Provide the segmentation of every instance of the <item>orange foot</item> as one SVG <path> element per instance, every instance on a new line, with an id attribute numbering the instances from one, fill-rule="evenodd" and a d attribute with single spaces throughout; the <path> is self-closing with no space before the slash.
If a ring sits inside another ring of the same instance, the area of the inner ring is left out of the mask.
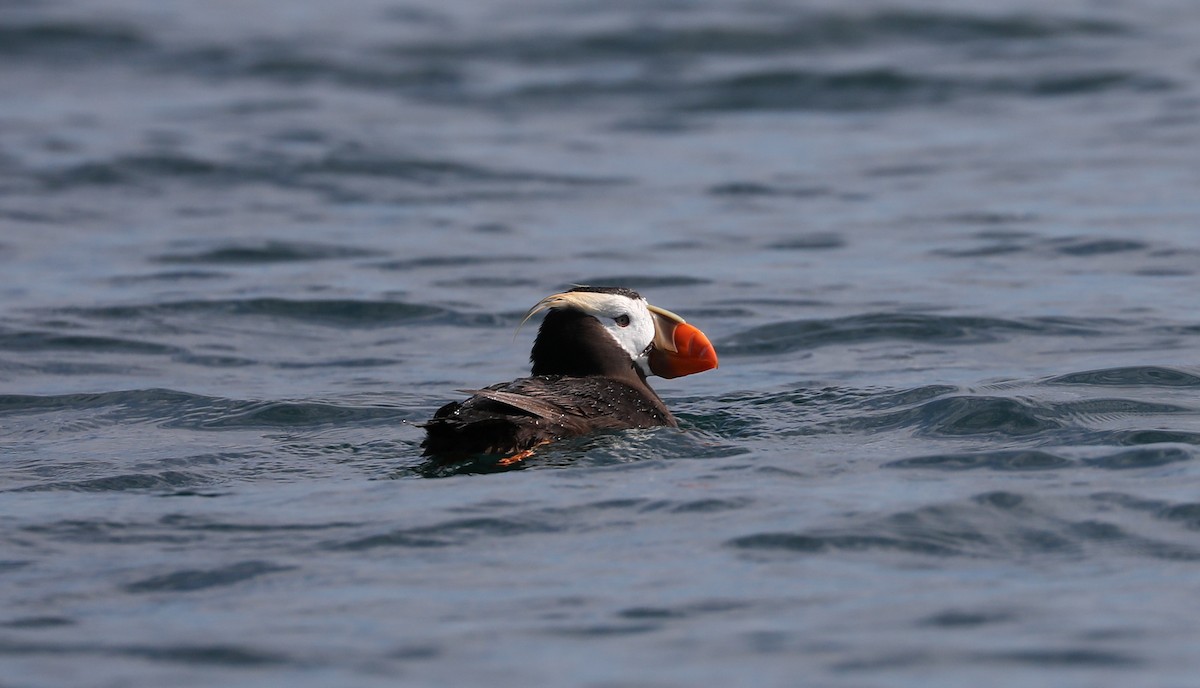
<path id="1" fill-rule="evenodd" d="M 526 449 L 500 459 L 497 463 L 498 466 L 509 466 L 520 462 L 530 457 L 534 453 L 532 449 Z"/>

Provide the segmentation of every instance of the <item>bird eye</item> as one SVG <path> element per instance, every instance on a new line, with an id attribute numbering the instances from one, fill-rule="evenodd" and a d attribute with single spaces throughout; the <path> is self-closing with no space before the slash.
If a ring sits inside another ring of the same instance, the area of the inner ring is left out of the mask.
<path id="1" fill-rule="evenodd" d="M 627 327 L 630 323 L 630 317 L 626 314 L 622 314 L 614 318 L 615 323 L 620 327 Z"/>

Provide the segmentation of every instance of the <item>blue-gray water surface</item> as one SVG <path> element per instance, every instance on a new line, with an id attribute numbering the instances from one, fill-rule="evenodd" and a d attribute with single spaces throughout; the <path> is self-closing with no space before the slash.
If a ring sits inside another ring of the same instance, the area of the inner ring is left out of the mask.
<path id="1" fill-rule="evenodd" d="M 281 685 L 576 686 L 1193 686 L 1200 672 L 1200 311 L 1200 6 L 1190 0 L 620 2 L 369 0 L 352 3 L 0 0 L 0 682 L 4 687 Z M 572 283 L 631 286 L 705 330 L 722 356 L 719 370 L 656 384 L 683 427 L 596 435 L 543 450 L 516 470 L 424 464 L 419 423 L 460 391 L 524 375 L 534 327 L 516 328 L 529 305 Z"/>

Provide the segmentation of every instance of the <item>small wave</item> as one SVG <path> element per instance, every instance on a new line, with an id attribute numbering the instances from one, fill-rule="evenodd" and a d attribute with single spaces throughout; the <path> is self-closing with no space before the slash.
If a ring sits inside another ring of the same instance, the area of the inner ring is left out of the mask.
<path id="1" fill-rule="evenodd" d="M 31 413 L 68 410 L 91 410 L 105 408 L 126 408 L 137 407 L 162 409 L 167 408 L 185 408 L 200 405 L 210 405 L 216 398 L 163 389 L 143 390 L 135 390 L 57 395 L 0 395 L 0 413 Z"/>
<path id="2" fill-rule="evenodd" d="M 986 243 L 968 248 L 940 248 L 931 252 L 935 255 L 957 258 L 968 258 L 1019 253 L 1029 253 L 1040 258 L 1054 260 L 1064 257 L 1079 258 L 1090 258 L 1125 253 L 1148 252 L 1153 248 L 1151 244 L 1140 240 L 1117 238 L 1100 238 L 1083 236 L 1043 239 L 1027 233 L 1026 232 L 981 232 L 974 237 Z M 965 222 L 970 221 L 957 216 L 945 219 L 955 222 Z M 1009 220 L 998 220 L 1004 222 L 1021 222 L 1018 218 Z"/>
<path id="3" fill-rule="evenodd" d="M 642 275 L 630 274 L 624 275 L 595 276 L 580 280 L 579 284 L 592 285 L 614 285 L 631 288 L 636 290 L 641 289 L 646 290 L 709 284 L 713 281 L 707 279 L 685 275 L 654 275 L 648 274 Z M 563 285 L 564 289 L 569 285 Z"/>
<path id="4" fill-rule="evenodd" d="M 22 223 L 37 224 L 58 224 L 66 221 L 63 216 L 45 212 L 38 212 L 21 209 L 0 209 L 0 218 Z M 0 245 L 0 257 L 10 258 L 13 249 Z M 0 156 L 0 170 L 9 162 Z"/>
<path id="5" fill-rule="evenodd" d="M 1164 79 L 1133 73 L 1112 71 L 1002 78 L 954 77 L 904 72 L 891 67 L 837 72 L 820 72 L 804 70 L 788 70 L 749 72 L 738 76 L 716 79 L 692 86 L 677 93 L 677 108 L 690 111 L 815 110 L 876 110 L 888 108 L 938 104 L 966 97 L 1015 95 L 1034 97 L 1051 97 L 1101 93 L 1116 90 L 1160 90 L 1172 88 L 1174 84 Z"/>
<path id="6" fill-rule="evenodd" d="M 678 416 L 687 422 L 685 427 L 698 429 L 724 439 L 753 440 L 778 434 L 782 436 L 804 436 L 859 428 L 878 429 L 893 423 L 903 425 L 907 420 L 885 413 L 872 413 L 876 411 L 893 411 L 898 408 L 912 407 L 922 402 L 954 392 L 956 388 L 945 386 L 930 386 L 899 392 L 884 392 L 835 387 L 811 388 L 803 387 L 775 392 L 748 391 L 729 394 L 695 403 L 688 399 Z M 864 411 L 872 412 L 869 416 L 856 418 L 854 414 Z"/>
<path id="7" fill-rule="evenodd" d="M 0 350 L 19 351 L 71 351 L 126 354 L 165 355 L 179 352 L 178 348 L 152 342 L 94 335 L 56 333 L 41 331 L 0 331 Z"/>
<path id="8" fill-rule="evenodd" d="M 1158 366 L 1131 366 L 1084 371 L 1058 376 L 1047 380 L 1047 384 L 1064 385 L 1128 386 L 1145 387 L 1200 387 L 1200 376 L 1183 370 Z"/>
<path id="9" fill-rule="evenodd" d="M 1031 647 L 1027 649 L 993 650 L 964 653 L 923 651 L 882 654 L 836 662 L 833 666 L 840 671 L 870 671 L 875 672 L 910 669 L 919 666 L 925 667 L 946 664 L 950 656 L 957 662 L 974 667 L 993 665 L 1015 665 L 1044 670 L 1050 669 L 1107 670 L 1118 668 L 1127 669 L 1143 666 L 1146 662 L 1142 657 L 1126 652 L 1094 649 L 1090 647 Z"/>
<path id="10" fill-rule="evenodd" d="M 1006 240 L 972 248 L 937 249 L 931 252 L 934 255 L 956 258 L 980 258 L 1025 252 L 1027 247 L 1017 242 Z"/>
<path id="11" fill-rule="evenodd" d="M 314 428 L 331 424 L 399 423 L 411 420 L 415 411 L 392 407 L 356 406 L 316 402 L 282 401 L 248 401 L 206 396 L 162 389 L 149 389 L 98 393 L 44 396 L 22 395 L 0 395 L 0 415 L 30 414 L 67 411 L 91 411 L 91 422 L 107 424 L 152 423 L 165 427 L 198 430 L 214 430 L 234 428 Z M 170 471 L 163 474 L 141 474 L 114 477 L 113 488 L 166 487 L 188 486 L 198 477 Z M 89 484 L 97 489 L 108 489 L 105 482 Z"/>
<path id="12" fill-rule="evenodd" d="M 63 627 L 76 625 L 77 621 L 68 617 L 56 616 L 35 616 L 31 617 L 20 617 L 5 621 L 0 623 L 0 627 L 18 629 L 34 629 Z"/>
<path id="13" fill-rule="evenodd" d="M 729 441 L 754 441 L 767 437 L 795 437 L 893 432 L 924 438 L 971 439 L 993 443 L 999 439 L 1012 440 L 992 454 L 959 451 L 931 452 L 929 456 L 902 459 L 896 466 L 937 465 L 947 469 L 990 468 L 996 470 L 1036 470 L 1068 465 L 1067 458 L 1041 447 L 1056 446 L 1142 447 L 1148 445 L 1200 445 L 1200 435 L 1185 429 L 1145 427 L 1152 422 L 1185 422 L 1197 413 L 1191 406 L 1128 398 L 1104 398 L 1055 400 L 1041 396 L 968 393 L 954 386 L 930 385 L 897 390 L 832 387 L 801 387 L 774 392 L 746 391 L 698 401 L 685 399 L 680 416 L 692 427 Z"/>
<path id="14" fill-rule="evenodd" d="M 754 504 L 754 500 L 747 498 L 731 498 L 727 499 L 709 498 L 690 500 L 657 500 L 644 504 L 639 505 L 638 510 L 642 512 L 648 512 L 663 511 L 675 514 L 700 513 L 714 513 L 739 510 L 749 507 Z"/>
<path id="15" fill-rule="evenodd" d="M 208 665 L 224 667 L 256 667 L 292 663 L 290 659 L 276 653 L 257 650 L 251 647 L 214 644 L 215 645 L 186 645 L 134 646 L 118 647 L 100 653 L 123 655 L 155 661 L 176 663 Z"/>
<path id="16" fill-rule="evenodd" d="M 457 184 L 468 182 L 528 182 L 565 185 L 586 185 L 623 183 L 622 179 L 555 174 L 518 170 L 504 170 L 452 161 L 386 157 L 363 154 L 340 153 L 326 156 L 314 162 L 302 163 L 295 167 L 298 174 L 326 174 L 376 176 L 410 181 L 428 185 Z"/>
<path id="17" fill-rule="evenodd" d="M 972 662 L 1015 664 L 1041 668 L 1126 668 L 1142 666 L 1146 663 L 1141 657 L 1125 652 L 1084 648 L 1032 648 L 1022 650 L 996 651 L 976 653 L 972 658 Z"/>
<path id="18" fill-rule="evenodd" d="M 1131 72 L 1117 71 L 1101 71 L 1059 75 L 1045 75 L 1029 81 L 1019 80 L 998 80 L 992 83 L 990 91 L 1038 97 L 1052 97 L 1082 95 L 1118 91 L 1130 91 L 1137 92 L 1170 90 L 1175 88 L 1174 82 L 1164 78 Z M 1091 255 L 1090 251 L 1105 253 L 1132 250 L 1118 245 L 1102 245 L 1098 247 L 1085 248 L 1073 255 Z"/>
<path id="19" fill-rule="evenodd" d="M 747 498 L 653 499 L 642 497 L 608 499 L 554 507 L 526 509 L 523 504 L 500 500 L 486 500 L 456 508 L 459 515 L 431 524 L 401 527 L 370 535 L 330 541 L 323 544 L 325 549 L 359 551 L 380 548 L 413 548 L 417 549 L 465 546 L 480 540 L 561 534 L 592 529 L 599 518 L 609 521 L 615 518 L 636 520 L 652 513 L 686 522 L 698 514 L 713 514 L 749 509 L 755 502 Z"/>
<path id="20" fill-rule="evenodd" d="M 1146 430 L 1132 430 L 1116 431 L 1108 434 L 1102 438 L 1104 441 L 1126 446 L 1133 446 L 1155 444 L 1183 444 L 1200 445 L 1200 432 L 1158 429 L 1148 429 Z"/>
<path id="21" fill-rule="evenodd" d="M 1074 461 L 1044 451 L 1032 450 L 1003 450 L 989 452 L 941 454 L 901 459 L 884 464 L 883 468 L 912 468 L 956 471 L 982 469 L 1001 471 L 1031 471 L 1060 469 L 1077 465 Z"/>
<path id="22" fill-rule="evenodd" d="M 960 394 L 940 397 L 900 410 L 841 418 L 830 422 L 832 428 L 862 431 L 907 428 L 926 434 L 954 437 L 979 436 L 1031 437 L 1056 430 L 1080 430 L 1080 424 L 1096 422 L 1108 423 L 1132 417 L 1191 414 L 1194 410 L 1182 406 L 1127 399 L 1099 399 L 1059 402 L 1009 397 Z M 1094 440 L 1104 436 L 1105 432 L 1097 432 Z"/>
<path id="23" fill-rule="evenodd" d="M 890 340 L 970 344 L 995 341 L 1014 334 L 1081 336 L 1095 332 L 1084 324 L 1060 319 L 1032 319 L 1024 321 L 966 316 L 939 316 L 922 314 L 878 313 L 823 320 L 787 321 L 755 327 L 736 334 L 718 343 L 717 347 L 724 356 L 777 354 L 829 345 Z"/>
<path id="24" fill-rule="evenodd" d="M 1111 470 L 1125 470 L 1160 467 L 1164 465 L 1192 460 L 1195 452 L 1176 447 L 1146 447 L 1116 453 L 1090 459 L 1085 459 L 1083 463 L 1089 466 Z"/>
<path id="25" fill-rule="evenodd" d="M 937 454 L 897 460 L 884 464 L 884 468 L 923 469 L 946 471 L 983 470 L 1004 471 L 1034 471 L 1057 470 L 1075 467 L 1090 467 L 1111 470 L 1126 470 L 1158 467 L 1174 463 L 1189 461 L 1194 458 L 1194 452 L 1172 446 L 1155 446 L 1117 452 L 1080 460 L 1074 460 L 1042 450 L 1005 450 L 964 453 Z"/>
<path id="26" fill-rule="evenodd" d="M 1157 517 L 1163 520 L 1180 523 L 1190 530 L 1200 530 L 1200 502 L 1176 504 L 1159 508 L 1156 513 Z"/>
<path id="27" fill-rule="evenodd" d="M 46 188 L 53 191 L 63 190 L 81 186 L 103 186 L 132 185 L 169 178 L 185 178 L 192 179 L 205 178 L 217 180 L 239 178 L 243 176 L 236 167 L 182 155 L 160 154 L 123 156 L 109 161 L 95 161 L 82 163 L 50 171 L 44 171 L 37 175 Z"/>
<path id="28" fill-rule="evenodd" d="M 168 71 L 189 73 L 224 79 L 243 78 L 275 81 L 292 85 L 312 83 L 330 83 L 347 87 L 375 91 L 402 91 L 431 98 L 446 99 L 459 95 L 464 81 L 464 69 L 448 60 L 433 61 L 422 55 L 407 61 L 395 60 L 393 55 L 381 55 L 379 51 L 357 50 L 341 55 L 319 53 L 296 44 L 268 41 L 248 41 L 240 44 L 217 44 L 200 46 L 179 51 L 163 51 L 158 62 L 159 67 Z"/>
<path id="29" fill-rule="evenodd" d="M 373 408 L 341 406 L 332 404 L 309 402 L 266 401 L 262 402 L 237 402 L 218 415 L 193 412 L 165 424 L 169 427 L 183 427 L 208 430 L 238 428 L 313 428 L 333 424 L 357 424 L 390 421 L 398 423 L 408 419 L 409 413 L 399 409 L 379 407 Z"/>
<path id="30" fill-rule="evenodd" d="M 891 68 L 879 68 L 829 73 L 801 70 L 761 71 L 712 80 L 694 87 L 680 97 L 678 106 L 685 110 L 706 111 L 789 110 L 843 110 L 876 109 L 906 105 L 938 103 L 962 93 L 968 87 L 948 78 L 907 74 Z"/>
<path id="31" fill-rule="evenodd" d="M 1119 253 L 1144 251 L 1150 248 L 1149 244 L 1143 241 L 1124 239 L 1102 239 L 1074 237 L 1068 238 L 1051 240 L 1048 244 L 1056 252 L 1063 255 L 1083 257 Z"/>
<path id="32" fill-rule="evenodd" d="M 30 656 L 43 654 L 54 656 L 91 655 L 102 657 L 117 657 L 162 662 L 201 665 L 225 668 L 249 668 L 293 663 L 291 659 L 279 654 L 247 647 L 220 644 L 206 645 L 122 645 L 90 643 L 25 642 L 0 640 L 0 655 Z"/>
<path id="33" fill-rule="evenodd" d="M 602 639 L 616 636 L 635 635 L 655 632 L 661 629 L 662 624 L 647 622 L 635 623 L 626 622 L 622 623 L 594 624 L 554 628 L 547 631 L 555 637 L 575 637 L 583 639 Z"/>
<path id="34" fill-rule="evenodd" d="M 516 287 L 532 289 L 543 287 L 545 285 L 535 277 L 467 275 L 468 276 L 456 276 L 450 279 L 432 281 L 432 285 L 441 288 L 489 290 Z M 478 316 L 480 320 L 487 319 L 486 315 L 482 314 Z"/>
<path id="35" fill-rule="evenodd" d="M 1101 398 L 1062 402 L 1050 405 L 1056 417 L 1070 421 L 1099 422 L 1109 422 L 1119 419 L 1131 417 L 1193 414 L 1195 410 L 1184 406 L 1178 405 L 1119 398 L 1110 399 Z"/>
<path id="36" fill-rule="evenodd" d="M 1105 548 L 1160 559 L 1178 561 L 1200 561 L 1200 551 L 1190 546 L 1147 537 L 1127 531 L 1114 523 L 1095 519 L 1072 520 L 1061 517 L 1052 503 L 1014 492 L 999 491 L 980 494 L 964 501 L 932 505 L 888 515 L 865 519 L 860 523 L 833 529 L 815 529 L 796 532 L 762 532 L 734 538 L 726 542 L 729 547 L 754 555 L 824 555 L 842 553 L 890 551 L 908 555 L 1019 560 L 1035 557 L 1080 557 L 1092 548 Z"/>
<path id="37" fill-rule="evenodd" d="M 234 368 L 258 365 L 260 361 L 254 359 L 237 356 L 214 354 L 181 353 L 173 357 L 174 362 L 213 368 Z M 277 364 L 277 368 L 286 366 Z"/>
<path id="38" fill-rule="evenodd" d="M 776 550 L 797 553 L 815 553 L 838 550 L 849 551 L 878 550 L 895 550 L 918 554 L 935 555 L 950 555 L 959 553 L 957 549 L 930 537 L 911 537 L 901 538 L 888 536 L 847 534 L 839 535 L 826 534 L 774 533 L 764 533 L 737 538 L 727 543 L 735 548 L 749 550 Z"/>
<path id="39" fill-rule="evenodd" d="M 132 51 L 148 48 L 152 43 L 143 33 L 131 26 L 93 21 L 82 23 L 67 21 L 45 21 L 31 24 L 0 24 L 0 56 L 12 58 L 92 59 L 102 55 L 126 55 Z"/>
<path id="40" fill-rule="evenodd" d="M 867 394 L 861 391 L 853 392 L 846 391 L 841 394 L 846 398 L 854 400 L 857 408 L 873 410 L 882 410 L 909 406 L 922 403 L 957 392 L 957 388 L 946 385 L 927 385 L 919 387 L 896 391 L 880 391 Z"/>
<path id="41" fill-rule="evenodd" d="M 714 196 L 729 198 L 756 198 L 771 197 L 794 198 L 807 198 L 830 195 L 834 192 L 826 187 L 783 187 L 755 182 L 728 182 L 708 187 L 707 193 Z M 837 234 L 813 234 L 783 241 L 768 247 L 794 248 L 788 245 L 792 242 L 802 242 L 806 244 L 819 244 L 815 246 L 806 245 L 802 248 L 835 248 L 844 245 L 844 241 Z M 826 245 L 834 241 L 836 245 Z"/>
<path id="42" fill-rule="evenodd" d="M 394 301 L 375 301 L 344 299 L 291 299 L 262 297 L 246 299 L 195 300 L 90 308 L 62 309 L 64 314 L 109 320 L 132 320 L 139 321 L 159 319 L 163 316 L 198 315 L 286 318 L 341 327 L 351 326 L 368 328 L 393 326 L 397 324 L 438 320 L 453 320 L 461 315 L 440 307 Z"/>
<path id="43" fill-rule="evenodd" d="M 87 479 L 38 483 L 5 490 L 11 492 L 40 492 L 55 491 L 78 492 L 118 492 L 130 490 L 150 491 L 163 490 L 174 491 L 212 485 L 213 480 L 209 477 L 190 472 L 173 471 L 130 473 Z"/>
<path id="44" fill-rule="evenodd" d="M 678 620 L 695 618 L 713 614 L 719 614 L 742 609 L 751 606 L 744 602 L 727 601 L 713 599 L 694 603 L 671 606 L 640 606 L 624 608 L 616 612 L 615 616 L 620 619 L 633 620 Z"/>
<path id="45" fill-rule="evenodd" d="M 763 432 L 766 424 L 760 419 L 750 413 L 748 409 L 731 411 L 715 408 L 703 412 L 691 413 L 677 411 L 676 416 L 690 429 L 694 429 L 713 434 L 726 439 L 751 438 Z"/>
<path id="46" fill-rule="evenodd" d="M 286 534 L 358 527 L 362 523 L 337 521 L 305 523 L 261 523 L 214 520 L 199 516 L 176 513 L 164 516 L 159 520 L 160 524 L 181 531 L 197 531 L 205 533 L 229 533 Z"/>
<path id="47" fill-rule="evenodd" d="M 1007 611 L 966 611 L 955 609 L 951 609 L 934 614 L 919 621 L 917 625 L 939 628 L 955 629 L 960 628 L 973 628 L 998 623 L 1008 622 L 1014 619 L 1014 614 Z"/>
<path id="48" fill-rule="evenodd" d="M 104 161 L 91 161 L 57 169 L 41 171 L 35 174 L 47 190 L 60 191 L 82 186 L 158 186 L 165 180 L 179 179 L 221 185 L 265 183 L 285 188 L 321 190 L 313 186 L 314 179 L 326 178 L 373 177 L 406 182 L 423 187 L 446 187 L 460 189 L 464 184 L 519 185 L 606 185 L 624 182 L 620 179 L 544 173 L 522 170 L 497 169 L 448 160 L 419 159 L 362 153 L 343 152 L 329 154 L 316 159 L 296 159 L 280 157 L 269 162 L 218 161 L 177 154 L 127 155 Z"/>
<path id="49" fill-rule="evenodd" d="M 837 234 L 827 233 L 815 233 L 786 239 L 769 244 L 767 248 L 775 250 L 793 250 L 797 251 L 826 250 L 846 247 L 846 240 Z"/>
<path id="50" fill-rule="evenodd" d="M 185 569 L 133 582 L 124 586 L 124 590 L 129 593 L 190 592 L 232 585 L 268 574 L 293 570 L 295 566 L 282 566 L 262 561 L 247 561 L 215 569 Z"/>
<path id="51" fill-rule="evenodd" d="M 229 276 L 228 273 L 210 270 L 171 270 L 144 274 L 131 274 L 114 276 L 108 279 L 109 283 L 118 286 L 135 285 L 153 282 L 169 282 L 174 283 L 189 280 L 202 280 L 225 279 Z"/>
<path id="52" fill-rule="evenodd" d="M 532 261 L 533 257 L 526 255 L 489 255 L 467 254 L 445 254 L 443 255 L 432 255 L 378 263 L 374 266 L 384 270 L 405 271 L 454 267 L 466 267 L 491 264 L 527 263 Z"/>
<path id="53" fill-rule="evenodd" d="M 471 42 L 431 42 L 393 48 L 392 53 L 403 57 L 447 60 L 473 58 L 540 64 L 584 63 L 599 60 L 635 60 L 696 57 L 711 55 L 765 55 L 860 45 L 868 43 L 906 41 L 935 43 L 1006 40 L 1042 40 L 1075 35 L 1112 36 L 1126 33 L 1126 28 L 1119 23 L 1089 19 L 1053 18 L 1025 15 L 990 17 L 976 14 L 928 11 L 887 10 L 874 12 L 799 12 L 766 25 L 699 25 L 681 22 L 676 25 L 650 25 L 566 36 L 522 35 Z"/>
<path id="54" fill-rule="evenodd" d="M 528 534 L 557 532 L 559 528 L 541 520 L 528 518 L 477 517 L 477 518 L 457 519 L 429 526 L 397 529 L 386 533 L 359 538 L 344 542 L 327 544 L 330 549 L 359 551 L 375 549 L 381 547 L 423 548 L 459 545 L 482 538 L 509 537 Z"/>
<path id="55" fill-rule="evenodd" d="M 365 368 L 384 367 L 397 364 L 401 359 L 385 358 L 336 358 L 325 360 L 294 362 L 281 362 L 272 364 L 277 368 L 287 370 L 301 370 L 319 368 L 337 368 L 342 369 Z M 241 365 L 235 359 L 234 365 Z M 203 364 L 210 365 L 206 360 Z"/>
<path id="56" fill-rule="evenodd" d="M 181 252 L 164 254 L 153 259 L 157 262 L 163 263 L 240 264 L 254 264 L 286 262 L 311 261 L 363 257 L 373 255 L 371 252 L 347 246 L 281 241 L 268 241 L 256 244 L 232 244 L 211 249 L 185 253 Z"/>

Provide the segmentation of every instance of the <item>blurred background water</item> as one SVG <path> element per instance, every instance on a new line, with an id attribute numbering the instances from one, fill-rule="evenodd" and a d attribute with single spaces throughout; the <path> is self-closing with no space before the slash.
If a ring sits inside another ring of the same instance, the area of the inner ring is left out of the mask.
<path id="1" fill-rule="evenodd" d="M 1200 7 L 1190 0 L 754 2 L 439 2 L 368 0 L 352 3 L 0 0 L 0 684 L 8 686 L 410 685 L 755 686 L 1195 685 L 1200 585 L 1200 314 L 1200 41 Z M 520 470 L 494 474 L 424 470 L 418 424 L 458 391 L 524 375 L 533 327 L 512 334 L 525 308 L 571 283 L 631 286 L 707 331 L 722 355 L 719 371 L 656 384 L 685 427 L 594 436 L 543 451 Z"/>

